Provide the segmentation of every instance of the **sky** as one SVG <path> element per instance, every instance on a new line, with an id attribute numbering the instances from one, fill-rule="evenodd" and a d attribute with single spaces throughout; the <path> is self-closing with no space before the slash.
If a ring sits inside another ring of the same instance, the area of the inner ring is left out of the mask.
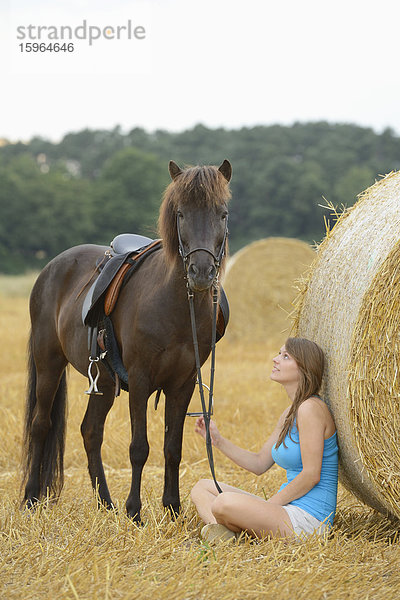
<path id="1" fill-rule="evenodd" d="M 0 0 L 0 77 L 2 92 L 0 96 L 0 138 L 27 141 L 36 135 L 58 142 L 66 133 L 85 129 L 111 129 L 119 125 L 124 133 L 138 126 L 150 131 L 158 130 L 181 131 L 200 123 L 212 128 L 235 128 L 322 120 L 359 124 L 380 132 L 389 126 L 400 136 L 400 79 L 399 74 L 400 36 L 400 3 L 396 0 L 338 0 L 327 2 L 319 0 L 111 0 Z M 27 44 L 42 43 L 45 48 L 54 43 L 73 43 L 73 51 L 27 52 Z"/>

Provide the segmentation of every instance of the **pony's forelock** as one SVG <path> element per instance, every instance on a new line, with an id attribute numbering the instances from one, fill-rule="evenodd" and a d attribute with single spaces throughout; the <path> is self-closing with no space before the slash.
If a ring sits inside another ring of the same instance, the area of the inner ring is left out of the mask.
<path id="1" fill-rule="evenodd" d="M 163 241 L 163 245 L 168 261 L 173 263 L 178 255 L 178 239 L 176 223 L 178 206 L 183 206 L 188 202 L 201 206 L 216 207 L 228 203 L 231 197 L 230 189 L 227 181 L 216 166 L 196 166 L 186 168 L 169 184 L 164 193 L 159 215 L 158 228 L 159 235 Z"/>

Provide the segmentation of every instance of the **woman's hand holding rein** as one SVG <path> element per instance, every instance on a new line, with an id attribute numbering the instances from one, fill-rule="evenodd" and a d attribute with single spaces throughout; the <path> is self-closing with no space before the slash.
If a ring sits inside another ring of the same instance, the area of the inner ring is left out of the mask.
<path id="1" fill-rule="evenodd" d="M 214 421 L 210 419 L 210 434 L 212 445 L 218 448 L 221 441 L 222 437 Z M 206 429 L 204 420 L 203 416 L 196 418 L 195 427 L 195 432 L 199 434 L 206 440 Z"/>
<path id="2" fill-rule="evenodd" d="M 236 464 L 244 469 L 259 476 L 272 466 L 273 462 L 271 455 L 271 449 L 272 445 L 276 439 L 276 434 L 273 441 L 270 437 L 269 443 L 265 444 L 260 452 L 253 452 L 241 448 L 226 438 L 221 435 L 214 421 L 210 419 L 210 433 L 212 444 Z M 199 417 L 196 421 L 194 430 L 206 440 L 206 431 L 203 417 Z"/>

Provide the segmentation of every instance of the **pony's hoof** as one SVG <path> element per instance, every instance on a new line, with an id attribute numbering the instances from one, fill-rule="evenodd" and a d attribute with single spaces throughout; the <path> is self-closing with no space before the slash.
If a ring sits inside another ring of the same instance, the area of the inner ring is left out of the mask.
<path id="1" fill-rule="evenodd" d="M 139 526 L 143 526 L 145 524 L 144 523 L 141 518 L 140 513 L 140 508 L 139 510 L 131 509 L 126 506 L 126 510 L 127 516 L 132 522 L 133 523 Z"/>
<path id="2" fill-rule="evenodd" d="M 117 512 L 117 507 L 111 502 L 105 501 L 101 501 L 99 500 L 97 504 L 98 509 L 100 510 L 113 511 Z"/>
<path id="3" fill-rule="evenodd" d="M 128 518 L 132 521 L 133 524 L 139 527 L 144 527 L 145 523 L 144 522 L 141 518 L 139 514 L 139 516 L 137 515 L 132 516 L 128 514 Z"/>
<path id="4" fill-rule="evenodd" d="M 177 518 L 181 518 L 180 511 L 180 507 L 178 506 L 166 505 L 168 506 L 164 506 L 165 511 L 168 512 L 172 520 L 175 521 L 179 519 Z"/>
<path id="5" fill-rule="evenodd" d="M 21 504 L 21 510 L 24 512 L 32 513 L 36 510 L 38 503 L 38 499 L 36 498 L 27 498 L 29 499 L 24 499 L 22 503 Z"/>

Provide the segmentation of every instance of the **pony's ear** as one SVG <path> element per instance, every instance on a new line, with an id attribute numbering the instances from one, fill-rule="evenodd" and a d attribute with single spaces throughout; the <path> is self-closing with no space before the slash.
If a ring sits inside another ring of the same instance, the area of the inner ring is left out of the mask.
<path id="1" fill-rule="evenodd" d="M 230 181 L 232 174 L 232 167 L 230 163 L 226 158 L 218 169 L 222 174 L 227 181 L 228 182 Z"/>
<path id="2" fill-rule="evenodd" d="M 179 167 L 175 162 L 171 160 L 169 163 L 169 172 L 172 180 L 175 180 L 176 177 L 182 173 L 182 171 Z"/>

